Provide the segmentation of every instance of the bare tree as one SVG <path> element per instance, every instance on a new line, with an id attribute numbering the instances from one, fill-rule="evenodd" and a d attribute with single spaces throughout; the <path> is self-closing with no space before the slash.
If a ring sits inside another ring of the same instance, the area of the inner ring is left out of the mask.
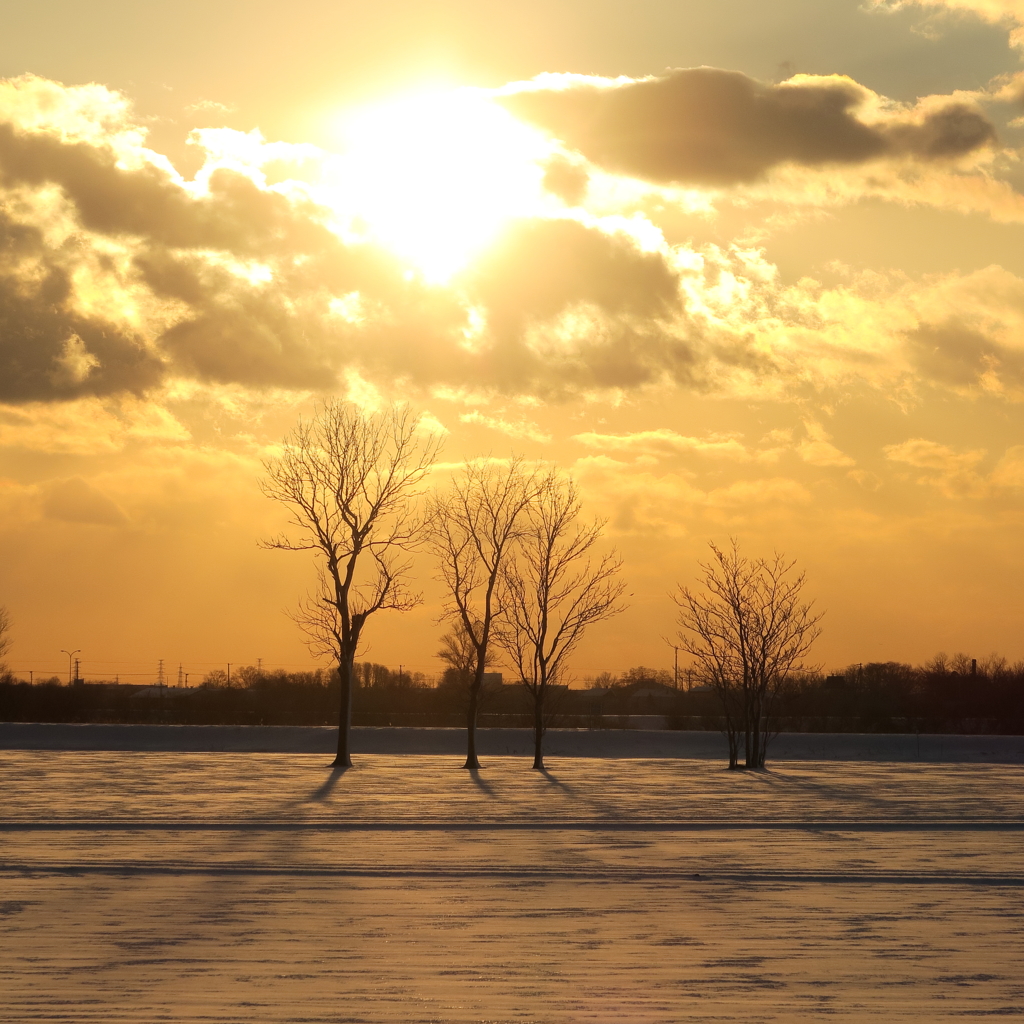
<path id="1" fill-rule="evenodd" d="M 266 548 L 313 552 L 317 561 L 318 585 L 294 618 L 307 634 L 310 649 L 337 659 L 341 701 L 336 766 L 350 767 L 350 730 L 355 657 L 367 619 L 382 609 L 407 610 L 421 601 L 406 585 L 410 562 L 403 556 L 417 543 L 423 527 L 412 502 L 439 449 L 438 438 L 418 432 L 418 419 L 406 409 L 393 407 L 384 413 L 367 415 L 348 403 L 332 400 L 323 403 L 309 421 L 301 421 L 285 440 L 281 454 L 263 464 L 267 475 L 261 482 L 263 493 L 287 506 L 293 532 L 264 542 Z"/>
<path id="2" fill-rule="evenodd" d="M 465 713 L 468 709 L 477 661 L 477 650 L 459 619 L 441 638 L 441 646 L 436 655 L 447 666 L 441 678 L 440 687 L 456 698 L 458 709 Z M 481 686 L 477 693 L 477 707 L 478 713 L 486 707 L 489 694 L 486 686 Z M 485 670 L 493 668 L 498 662 L 496 654 L 490 649 L 486 656 Z"/>
<path id="3" fill-rule="evenodd" d="M 727 552 L 710 543 L 713 558 L 701 563 L 703 592 L 680 586 L 673 598 L 679 608 L 679 646 L 693 657 L 702 679 L 716 691 L 722 703 L 724 728 L 729 744 L 729 768 L 739 768 L 741 735 L 746 768 L 763 768 L 772 728 L 772 714 L 781 688 L 793 672 L 807 669 L 802 663 L 821 631 L 818 624 L 822 615 L 813 613 L 813 603 L 802 603 L 805 573 L 795 573 L 795 562 L 776 552 L 771 559 L 741 557 L 735 538 Z"/>
<path id="4" fill-rule="evenodd" d="M 447 667 L 445 676 L 459 683 L 468 695 L 470 683 L 473 681 L 477 662 L 477 651 L 472 638 L 460 619 L 455 621 L 449 630 L 440 637 L 441 645 L 436 655 Z M 489 650 L 486 657 L 485 669 L 493 667 L 496 663 L 493 653 Z M 477 623 L 477 633 L 481 625 Z"/>
<path id="5" fill-rule="evenodd" d="M 476 749 L 476 725 L 483 677 L 493 655 L 490 646 L 496 624 L 504 613 L 497 584 L 503 567 L 523 532 L 526 513 L 537 492 L 537 473 L 517 457 L 505 464 L 489 461 L 467 462 L 453 480 L 449 491 L 434 496 L 429 509 L 431 544 L 440 564 L 440 577 L 447 590 L 446 613 L 468 648 L 467 756 L 464 767 L 473 771 L 480 767 Z"/>
<path id="6" fill-rule="evenodd" d="M 543 737 L 546 726 L 545 710 L 550 691 L 563 677 L 567 661 L 590 626 L 622 611 L 625 585 L 618 577 L 622 561 L 615 552 L 598 557 L 595 548 L 605 524 L 601 521 L 581 522 L 581 505 L 575 483 L 553 471 L 545 477 L 528 512 L 525 529 L 514 560 L 508 562 L 501 573 L 502 599 L 507 611 L 496 637 L 532 697 L 534 712 L 534 769 L 543 770 Z"/>

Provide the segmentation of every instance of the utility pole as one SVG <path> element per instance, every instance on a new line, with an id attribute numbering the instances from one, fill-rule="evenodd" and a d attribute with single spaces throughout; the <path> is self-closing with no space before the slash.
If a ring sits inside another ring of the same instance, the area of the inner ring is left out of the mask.
<path id="1" fill-rule="evenodd" d="M 262 658 L 257 658 L 257 678 L 262 678 Z"/>
<path id="2" fill-rule="evenodd" d="M 674 664 L 673 677 L 674 689 L 679 690 L 679 678 L 678 655 L 679 647 L 667 638 L 663 637 L 664 642 L 669 646 L 673 648 L 674 654 Z"/>
<path id="3" fill-rule="evenodd" d="M 165 684 L 164 661 L 161 657 L 158 662 L 158 666 L 157 685 L 163 687 Z"/>
<path id="4" fill-rule="evenodd" d="M 177 680 L 177 684 L 178 688 L 182 688 L 183 674 L 183 668 L 180 662 L 179 665 Z"/>
<path id="5" fill-rule="evenodd" d="M 80 659 L 75 658 L 74 665 L 74 680 L 76 683 L 80 681 L 81 678 L 80 673 Z"/>
<path id="6" fill-rule="evenodd" d="M 226 682 L 228 687 L 230 687 L 230 675 L 231 663 L 227 663 L 227 671 Z"/>
<path id="7" fill-rule="evenodd" d="M 64 649 L 61 649 L 61 653 L 67 654 L 69 658 L 69 685 L 71 685 L 73 680 L 72 674 L 73 672 L 73 656 L 82 652 L 80 648 L 73 651 L 68 651 Z"/>

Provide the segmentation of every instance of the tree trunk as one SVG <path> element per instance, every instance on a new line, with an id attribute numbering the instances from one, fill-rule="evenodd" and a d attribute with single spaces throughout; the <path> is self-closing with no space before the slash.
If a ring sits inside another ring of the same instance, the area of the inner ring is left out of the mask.
<path id="1" fill-rule="evenodd" d="M 332 766 L 340 768 L 349 768 L 352 764 L 351 760 L 350 739 L 354 664 L 354 658 L 346 657 L 339 663 L 338 672 L 340 683 L 340 706 L 337 754 Z"/>
<path id="2" fill-rule="evenodd" d="M 747 716 L 747 732 L 745 768 L 757 768 L 760 731 L 759 722 L 756 713 L 756 709 L 752 709 Z"/>
<path id="3" fill-rule="evenodd" d="M 754 755 L 752 747 L 752 711 L 749 690 L 745 687 L 743 695 L 744 700 L 743 715 L 744 737 L 745 744 L 744 747 L 744 767 L 748 768 L 752 766 L 752 759 Z"/>
<path id="4" fill-rule="evenodd" d="M 729 750 L 729 770 L 737 770 L 739 757 L 738 748 L 738 732 L 731 721 L 727 721 L 726 732 Z"/>
<path id="5" fill-rule="evenodd" d="M 543 736 L 544 732 L 543 711 L 544 689 L 542 685 L 535 695 L 534 704 L 534 743 L 535 751 L 532 769 L 544 771 L 543 754 Z"/>
<path id="6" fill-rule="evenodd" d="M 467 714 L 467 758 L 462 768 L 472 770 L 478 770 L 480 766 L 476 750 L 476 734 L 478 702 L 481 679 L 474 679 L 470 686 L 469 697 L 469 704 Z"/>
<path id="7" fill-rule="evenodd" d="M 760 695 L 756 692 L 751 695 L 751 705 L 747 716 L 748 724 L 748 752 L 746 768 L 759 769 L 764 767 L 765 759 L 765 738 L 766 728 L 764 706 Z"/>

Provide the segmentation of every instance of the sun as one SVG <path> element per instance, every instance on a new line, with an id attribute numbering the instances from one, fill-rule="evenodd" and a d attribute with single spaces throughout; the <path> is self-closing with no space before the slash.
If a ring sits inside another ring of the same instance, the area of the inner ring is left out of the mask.
<path id="1" fill-rule="evenodd" d="M 545 203 L 542 165 L 552 143 L 535 130 L 519 122 L 480 89 L 462 88 L 419 92 L 355 111 L 340 122 L 345 146 L 332 183 L 338 211 L 346 215 L 354 230 L 393 251 L 432 283 L 448 281 L 490 243 L 510 219 L 539 212 Z"/>

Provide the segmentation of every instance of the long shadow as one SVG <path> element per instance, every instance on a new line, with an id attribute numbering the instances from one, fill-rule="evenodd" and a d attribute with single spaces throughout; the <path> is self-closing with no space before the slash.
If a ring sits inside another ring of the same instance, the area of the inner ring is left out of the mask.
<path id="1" fill-rule="evenodd" d="M 339 766 L 333 768 L 331 773 L 328 777 L 306 800 L 310 802 L 315 801 L 319 802 L 325 800 L 330 794 L 343 774 L 349 769 Z"/>
<path id="2" fill-rule="evenodd" d="M 885 794 L 877 795 L 862 789 L 853 789 L 831 784 L 826 780 L 797 778 L 766 768 L 749 773 L 771 787 L 776 787 L 781 790 L 787 788 L 802 790 L 815 796 L 839 804 L 855 801 L 880 810 L 891 810 L 894 806 L 894 800 Z"/>
<path id="3" fill-rule="evenodd" d="M 546 766 L 538 771 L 549 783 L 556 787 L 561 789 L 569 794 L 575 795 L 575 791 L 573 787 L 555 777 Z"/>
<path id="4" fill-rule="evenodd" d="M 482 793 L 488 797 L 495 798 L 496 794 L 493 787 L 482 778 L 478 769 L 468 769 L 469 775 L 473 782 Z"/>

